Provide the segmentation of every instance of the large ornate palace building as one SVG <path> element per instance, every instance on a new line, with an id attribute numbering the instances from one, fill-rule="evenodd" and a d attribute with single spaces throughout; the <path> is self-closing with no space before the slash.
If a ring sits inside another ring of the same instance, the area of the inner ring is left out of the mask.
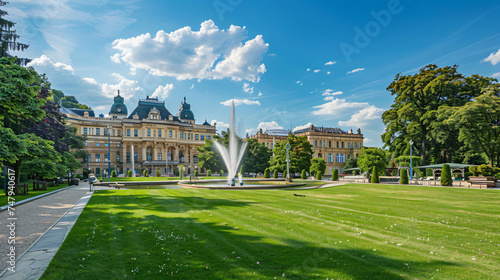
<path id="1" fill-rule="evenodd" d="M 77 134 L 86 136 L 85 149 L 89 154 L 87 162 L 82 165 L 100 177 L 108 169 L 108 161 L 110 161 L 111 167 L 120 174 L 132 169 L 132 159 L 136 173 L 143 169 L 148 170 L 153 175 L 158 169 L 162 175 L 172 174 L 174 169 L 183 164 L 186 171 L 194 170 L 198 164 L 198 147 L 204 144 L 205 139 L 212 139 L 216 132 L 216 128 L 205 121 L 203 124 L 196 124 L 194 115 L 185 99 L 182 103 L 176 116 L 172 115 L 165 106 L 165 102 L 157 99 L 148 97 L 138 102 L 138 106 L 129 114 L 123 98 L 118 91 L 108 117 L 101 115 L 96 117 L 92 110 L 72 109 L 61 107 L 61 113 L 65 114 L 67 124 L 75 126 L 77 130 Z M 108 144 L 110 152 L 110 158 L 108 159 Z"/>
<path id="2" fill-rule="evenodd" d="M 345 165 L 345 161 L 351 157 L 356 157 L 363 145 L 364 138 L 359 128 L 356 135 L 352 130 L 349 133 L 338 128 L 319 127 L 312 125 L 310 127 L 292 132 L 296 136 L 306 136 L 313 147 L 314 154 L 313 155 L 314 158 L 323 158 L 326 162 L 326 173 L 331 174 L 332 169 L 338 169 L 341 174 Z M 259 143 L 263 143 L 267 147 L 272 149 L 275 142 L 285 141 L 290 131 L 278 129 L 263 131 L 261 128 L 258 133 L 249 137 L 257 139 Z"/>

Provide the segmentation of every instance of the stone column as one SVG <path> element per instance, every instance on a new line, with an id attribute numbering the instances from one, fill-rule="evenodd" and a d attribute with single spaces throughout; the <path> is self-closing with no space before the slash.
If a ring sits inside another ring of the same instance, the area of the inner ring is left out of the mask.
<path id="1" fill-rule="evenodd" d="M 179 149 L 178 145 L 175 149 L 174 156 L 174 161 L 179 161 Z"/>
<path id="2" fill-rule="evenodd" d="M 153 155 L 152 159 L 154 160 L 158 160 L 158 148 L 157 150 L 156 145 L 153 150 Z"/>
<path id="3" fill-rule="evenodd" d="M 147 157 L 146 151 L 147 147 L 147 144 L 142 144 L 142 160 L 143 162 L 146 161 Z"/>
<path id="4" fill-rule="evenodd" d="M 125 174 L 126 170 L 126 163 L 127 165 L 126 159 L 127 149 L 127 145 L 123 144 L 122 147 L 122 156 L 121 161 L 123 164 L 123 171 Z"/>

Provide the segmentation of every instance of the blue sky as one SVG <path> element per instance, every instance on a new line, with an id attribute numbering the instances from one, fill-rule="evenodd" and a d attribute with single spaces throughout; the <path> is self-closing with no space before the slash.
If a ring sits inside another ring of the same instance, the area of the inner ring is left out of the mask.
<path id="1" fill-rule="evenodd" d="M 118 88 L 124 95 L 130 113 L 139 101 L 149 95 L 165 100 L 167 109 L 175 115 L 184 96 L 190 104 L 198 123 L 217 122 L 217 128 L 224 128 L 229 121 L 230 101 L 235 101 L 240 135 L 253 134 L 260 128 L 280 128 L 293 129 L 313 123 L 318 126 L 337 127 L 347 130 L 361 128 L 367 146 L 383 146 L 380 137 L 384 128 L 380 116 L 392 104 L 393 98 L 386 89 L 397 73 L 414 74 L 422 67 L 431 63 L 441 67 L 457 64 L 461 73 L 468 75 L 477 74 L 500 78 L 500 3 L 496 1 L 265 1 L 234 0 L 184 1 L 97 0 L 49 1 L 21 0 L 12 2 L 4 7 L 9 13 L 8 18 L 17 23 L 16 28 L 22 42 L 31 46 L 20 55 L 33 59 L 32 66 L 42 73 L 46 73 L 53 87 L 76 97 L 99 113 L 107 114 Z"/>

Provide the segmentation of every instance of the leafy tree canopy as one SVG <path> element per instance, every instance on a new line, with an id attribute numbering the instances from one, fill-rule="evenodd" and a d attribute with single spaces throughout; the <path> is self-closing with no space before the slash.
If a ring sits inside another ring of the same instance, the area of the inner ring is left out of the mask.
<path id="1" fill-rule="evenodd" d="M 358 166 L 361 172 L 363 173 L 367 171 L 371 171 L 375 165 L 379 172 L 384 172 L 387 161 L 385 151 L 379 148 L 375 148 L 363 147 L 358 154 Z"/>
<path id="2" fill-rule="evenodd" d="M 242 162 L 244 172 L 248 172 L 253 173 L 263 172 L 265 169 L 269 167 L 269 160 L 272 155 L 272 151 L 264 145 L 259 143 L 257 139 L 249 138 L 247 140 L 247 147 Z"/>
<path id="3" fill-rule="evenodd" d="M 290 133 L 286 141 L 277 142 L 273 150 L 275 156 L 271 158 L 270 163 L 270 167 L 271 171 L 277 170 L 280 172 L 284 172 L 286 169 L 286 148 L 285 150 L 286 143 L 290 143 L 291 149 L 289 153 L 290 159 L 290 173 L 298 173 L 305 169 L 306 170 L 310 170 L 311 161 L 313 152 L 312 147 L 307 138 L 307 136 L 296 136 Z"/>
<path id="4" fill-rule="evenodd" d="M 400 74 L 396 75 L 395 79 L 387 88 L 394 97 L 394 102 L 389 110 L 385 112 L 382 117 L 383 121 L 386 126 L 382 139 L 391 152 L 395 152 L 396 156 L 409 154 L 409 147 L 408 143 L 411 139 L 415 142 L 414 146 L 420 153 L 422 157 L 422 164 L 426 165 L 429 159 L 440 158 L 434 161 L 442 161 L 440 157 L 444 147 L 450 146 L 452 147 L 444 152 L 452 152 L 456 150 L 456 142 L 457 129 L 444 121 L 448 118 L 444 112 L 439 110 L 441 106 L 456 107 L 462 106 L 481 94 L 482 90 L 496 81 L 495 79 L 474 75 L 467 77 L 457 72 L 458 65 L 439 68 L 435 65 L 427 65 L 416 74 L 404 76 Z"/>

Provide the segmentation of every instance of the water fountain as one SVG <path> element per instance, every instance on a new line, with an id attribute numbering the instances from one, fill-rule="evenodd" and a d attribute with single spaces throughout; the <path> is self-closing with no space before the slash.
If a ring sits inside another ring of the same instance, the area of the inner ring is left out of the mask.
<path id="1" fill-rule="evenodd" d="M 234 101 L 231 107 L 231 113 L 229 131 L 229 146 L 225 148 L 225 145 L 214 140 L 214 145 L 216 146 L 220 153 L 226 166 L 228 171 L 227 184 L 231 186 L 235 185 L 234 179 L 245 150 L 248 143 L 244 142 L 240 146 L 237 139 L 235 131 L 235 122 Z M 240 177 L 240 183 L 242 182 Z"/>

